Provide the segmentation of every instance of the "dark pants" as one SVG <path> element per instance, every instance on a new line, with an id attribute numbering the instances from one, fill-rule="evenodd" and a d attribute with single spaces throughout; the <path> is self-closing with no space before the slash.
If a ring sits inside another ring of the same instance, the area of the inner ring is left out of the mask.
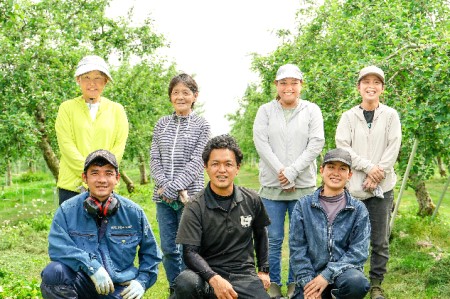
<path id="1" fill-rule="evenodd" d="M 322 299 L 327 299 L 331 298 L 331 292 L 336 299 L 361 299 L 365 297 L 370 288 L 369 282 L 362 272 L 358 270 L 354 269 L 348 269 L 336 278 L 334 284 L 329 285 L 322 294 Z M 304 293 L 302 288 L 297 285 L 294 294 L 293 299 L 304 299 Z"/>
<path id="2" fill-rule="evenodd" d="M 115 290 L 113 293 L 106 295 L 99 295 L 96 290 L 94 284 L 88 275 L 82 271 L 78 272 L 73 271 L 72 269 L 61 263 L 57 262 L 52 262 L 45 267 L 41 274 L 42 281 L 41 288 L 42 295 L 44 299 L 122 299 L 121 292 L 127 287 L 116 284 L 114 286 Z"/>
<path id="3" fill-rule="evenodd" d="M 371 225 L 371 235 L 370 242 L 371 246 L 370 263 L 369 276 L 371 279 L 384 280 L 384 275 L 387 271 L 387 265 L 389 257 L 389 243 L 390 221 L 394 197 L 393 190 L 384 193 L 384 199 L 373 197 L 366 199 L 362 201 L 365 205 L 368 211 Z"/>
<path id="4" fill-rule="evenodd" d="M 217 298 L 214 293 L 214 289 L 197 274 L 189 269 L 186 269 L 180 273 L 180 275 L 175 279 L 174 284 L 175 295 L 170 298 L 185 299 L 213 299 Z M 249 273 L 250 274 L 230 274 L 228 277 L 221 276 L 228 280 L 238 294 L 238 298 L 245 298 L 249 299 L 252 298 L 259 299 L 270 298 L 263 286 L 262 282 L 256 274 L 253 275 Z"/>
<path id="5" fill-rule="evenodd" d="M 58 188 L 59 204 L 60 205 L 65 201 L 77 195 L 80 193 L 72 191 L 64 189 Z"/>

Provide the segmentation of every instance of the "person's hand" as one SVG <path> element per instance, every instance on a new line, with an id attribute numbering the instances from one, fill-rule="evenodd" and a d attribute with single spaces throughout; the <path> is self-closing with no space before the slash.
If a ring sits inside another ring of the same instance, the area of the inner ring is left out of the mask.
<path id="1" fill-rule="evenodd" d="M 130 280 L 132 281 L 125 282 L 120 285 L 128 285 L 128 287 L 123 290 L 120 294 L 123 298 L 124 299 L 140 299 L 144 295 L 145 291 L 143 287 L 139 282 L 135 280 Z"/>
<path id="2" fill-rule="evenodd" d="M 371 191 L 375 190 L 378 185 L 377 183 L 373 181 L 370 177 L 366 177 L 366 179 L 364 181 L 362 186 L 364 191 L 369 192 L 373 192 Z"/>
<path id="3" fill-rule="evenodd" d="M 307 299 L 312 299 L 321 298 L 322 293 L 328 285 L 329 284 L 327 280 L 321 275 L 319 275 L 305 285 L 304 290 L 304 298 Z"/>
<path id="4" fill-rule="evenodd" d="M 161 187 L 157 190 L 157 194 L 159 195 L 160 199 L 170 204 L 171 202 L 172 204 L 173 200 L 166 197 L 162 195 L 164 191 L 164 189 L 165 188 Z"/>
<path id="5" fill-rule="evenodd" d="M 95 286 L 97 293 L 101 295 L 106 295 L 110 293 L 114 292 L 114 285 L 109 275 L 105 269 L 104 267 L 100 267 L 94 274 L 90 276 L 91 280 L 92 280 Z"/>
<path id="6" fill-rule="evenodd" d="M 263 284 L 265 290 L 267 290 L 270 286 L 271 282 L 270 281 L 270 277 L 268 273 L 264 272 L 258 272 L 257 274 L 258 276 L 261 280 Z"/>
<path id="7" fill-rule="evenodd" d="M 208 282 L 214 290 L 215 296 L 216 294 L 217 299 L 237 299 L 238 295 L 234 290 L 232 286 L 227 280 L 223 278 L 219 275 L 214 275 Z"/>
<path id="8" fill-rule="evenodd" d="M 385 178 L 385 174 L 383 169 L 377 165 L 375 165 L 369 172 L 367 175 L 372 181 L 378 184 Z"/>
<path id="9" fill-rule="evenodd" d="M 182 203 L 185 204 L 189 202 L 190 200 L 190 198 L 187 192 L 187 190 L 183 190 L 179 191 L 179 196 Z"/>
<path id="10" fill-rule="evenodd" d="M 290 183 L 288 179 L 287 179 L 283 173 L 284 169 L 283 167 L 282 170 L 281 168 L 278 174 L 278 177 L 280 184 L 282 187 L 289 184 Z"/>

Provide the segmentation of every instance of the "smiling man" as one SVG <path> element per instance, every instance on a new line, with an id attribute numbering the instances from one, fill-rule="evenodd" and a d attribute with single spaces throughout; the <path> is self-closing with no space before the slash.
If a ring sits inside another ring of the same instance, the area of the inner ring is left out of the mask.
<path id="1" fill-rule="evenodd" d="M 345 187 L 352 174 L 351 168 L 352 162 L 350 153 L 342 149 L 336 149 L 328 151 L 319 170 L 324 184 L 312 194 L 304 197 L 298 201 L 292 214 L 289 237 L 290 255 L 290 265 L 294 273 L 296 286 L 293 298 L 299 299 L 304 298 L 364 298 L 370 287 L 369 283 L 363 272 L 363 266 L 368 256 L 370 232 L 370 225 L 368 212 L 363 203 L 353 198 Z"/>
<path id="2" fill-rule="evenodd" d="M 52 262 L 41 272 L 42 280 L 41 289 L 43 298 L 57 299 L 81 298 L 138 299 L 157 281 L 158 265 L 163 259 L 150 226 L 143 210 L 137 204 L 112 192 L 120 177 L 117 160 L 111 152 L 102 149 L 90 153 L 85 160 L 82 177 L 89 190 L 62 203 L 56 212 L 52 223 L 49 235 L 49 255 Z M 133 265 L 137 253 L 139 257 L 139 268 Z"/>
<path id="3" fill-rule="evenodd" d="M 174 288 L 175 292 L 170 298 L 187 299 L 216 298 L 220 299 L 229 298 L 251 298 L 260 299 L 269 297 L 265 290 L 270 286 L 268 262 L 268 239 L 266 226 L 271 223 L 260 198 L 254 191 L 234 185 L 234 180 L 238 173 L 243 157 L 242 153 L 234 139 L 228 135 L 222 135 L 212 138 L 207 144 L 202 155 L 205 169 L 210 179 L 206 188 L 198 193 L 193 201 L 185 207 L 180 224 L 177 236 L 177 243 L 183 244 L 183 254 L 185 263 L 188 269 L 184 270 L 175 280 Z M 258 271 L 256 274 L 254 251 L 256 255 Z"/>

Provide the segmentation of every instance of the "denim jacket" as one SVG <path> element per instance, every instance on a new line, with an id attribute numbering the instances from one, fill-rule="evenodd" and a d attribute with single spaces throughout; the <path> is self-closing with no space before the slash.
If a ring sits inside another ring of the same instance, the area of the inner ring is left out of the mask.
<path id="1" fill-rule="evenodd" d="M 370 224 L 368 211 L 362 202 L 351 197 L 350 193 L 345 189 L 346 204 L 345 208 L 338 212 L 333 223 L 328 225 L 327 216 L 319 201 L 319 194 L 323 188 L 319 188 L 313 194 L 305 196 L 298 201 L 292 213 L 289 236 L 290 256 L 290 265 L 293 270 L 296 284 L 302 288 L 310 281 L 320 274 L 331 284 L 341 274 L 348 269 L 352 268 L 363 271 L 363 266 L 368 257 L 370 236 Z"/>
<path id="2" fill-rule="evenodd" d="M 109 274 L 114 284 L 136 279 L 146 290 L 156 282 L 158 271 L 158 265 L 162 258 L 161 253 L 144 212 L 139 206 L 130 200 L 115 194 L 120 203 L 117 213 L 106 219 L 106 230 L 103 237 L 99 240 L 99 231 L 95 218 L 84 209 L 83 203 L 89 194 L 85 192 L 66 201 L 57 209 L 49 232 L 49 255 L 51 260 L 61 262 L 75 271 L 83 271 L 91 277 L 102 265 Z M 134 267 L 134 262 L 138 246 L 139 268 Z"/>

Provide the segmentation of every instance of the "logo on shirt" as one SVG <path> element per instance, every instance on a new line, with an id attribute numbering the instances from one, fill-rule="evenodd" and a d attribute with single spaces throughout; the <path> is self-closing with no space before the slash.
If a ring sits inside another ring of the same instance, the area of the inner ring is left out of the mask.
<path id="1" fill-rule="evenodd" d="M 241 225 L 243 228 L 250 227 L 252 220 L 252 216 L 250 215 L 246 216 L 242 216 L 240 217 L 241 221 Z"/>

